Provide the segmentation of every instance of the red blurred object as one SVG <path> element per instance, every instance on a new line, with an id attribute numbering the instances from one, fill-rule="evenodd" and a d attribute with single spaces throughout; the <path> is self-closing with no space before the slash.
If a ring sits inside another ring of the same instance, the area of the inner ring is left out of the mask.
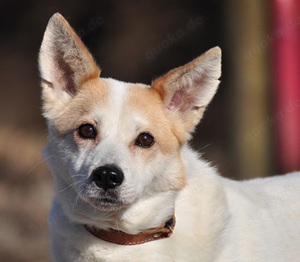
<path id="1" fill-rule="evenodd" d="M 273 31 L 272 35 L 273 51 L 273 61 L 275 93 L 275 109 L 276 111 L 275 120 L 277 131 L 277 137 L 278 153 L 280 168 L 285 172 L 300 169 L 300 0 L 275 0 L 272 1 L 273 15 Z"/>

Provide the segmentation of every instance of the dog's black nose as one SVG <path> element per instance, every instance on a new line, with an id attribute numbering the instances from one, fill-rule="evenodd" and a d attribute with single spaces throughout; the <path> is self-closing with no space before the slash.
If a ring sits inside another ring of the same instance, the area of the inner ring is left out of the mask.
<path id="1" fill-rule="evenodd" d="M 121 185 L 124 179 L 124 175 L 122 171 L 117 167 L 113 165 L 105 165 L 107 166 L 102 166 L 95 169 L 92 173 L 92 178 L 95 183 L 99 188 L 103 188 L 105 191 L 109 189 L 112 189 L 116 187 Z"/>

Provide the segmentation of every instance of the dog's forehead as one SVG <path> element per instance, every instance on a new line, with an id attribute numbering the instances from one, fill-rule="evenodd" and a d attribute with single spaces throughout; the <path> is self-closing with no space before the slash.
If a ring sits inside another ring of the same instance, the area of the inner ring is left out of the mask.
<path id="1" fill-rule="evenodd" d="M 94 110 L 98 110 L 98 114 L 103 116 L 103 112 L 106 112 L 106 116 L 115 117 L 120 117 L 123 119 L 129 118 L 133 121 L 142 123 L 150 121 L 154 116 L 157 120 L 164 110 L 161 110 L 163 107 L 162 101 L 159 95 L 156 91 L 151 89 L 149 85 L 141 84 L 128 83 L 109 78 L 109 79 L 102 78 L 100 80 L 98 88 L 107 90 L 104 92 L 98 92 L 97 96 L 101 96 L 96 100 L 99 101 Z"/>
<path id="2" fill-rule="evenodd" d="M 171 124 L 167 116 L 166 116 L 164 104 L 158 92 L 149 86 L 142 84 L 127 83 L 112 79 L 100 79 L 98 89 L 103 89 L 107 91 L 103 92 L 94 93 L 99 96 L 98 103 L 94 105 L 90 113 L 93 119 L 100 123 L 102 136 L 109 138 L 124 136 L 125 141 L 140 132 L 149 132 L 154 134 L 166 132 L 170 129 Z"/>
<path id="3" fill-rule="evenodd" d="M 99 120 L 102 138 L 111 141 L 117 140 L 130 141 L 137 135 L 142 132 L 149 132 L 154 136 L 156 141 L 159 141 L 160 147 L 163 152 L 168 153 L 174 151 L 177 147 L 182 139 L 180 136 L 180 132 L 173 128 L 175 124 L 171 120 L 168 116 L 164 103 L 159 93 L 154 89 L 149 86 L 142 84 L 125 83 L 114 79 L 101 79 L 101 85 L 106 89 L 104 101 L 98 103 L 92 113 L 93 117 Z M 102 101 L 103 99 L 98 100 Z"/>
<path id="4" fill-rule="evenodd" d="M 180 123 L 172 120 L 173 119 L 168 112 L 160 95 L 157 91 L 149 86 L 142 84 L 125 83 L 117 80 L 100 78 L 91 80 L 83 84 L 77 95 L 63 108 L 61 113 L 54 121 L 54 126 L 60 134 L 64 134 L 71 133 L 83 124 L 89 123 L 96 126 L 100 135 L 102 141 L 113 144 L 117 141 L 124 141 L 129 144 L 139 134 L 143 132 L 149 132 L 154 136 L 156 141 L 160 146 L 161 151 L 167 154 L 175 151 L 184 140 L 184 132 L 182 131 Z"/>
<path id="5" fill-rule="evenodd" d="M 60 133 L 66 133 L 77 127 L 82 123 L 91 121 L 105 126 L 109 129 L 121 128 L 120 124 L 126 124 L 125 129 L 134 127 L 137 129 L 139 126 L 154 125 L 162 121 L 164 117 L 162 101 L 158 93 L 149 86 L 142 84 L 127 83 L 112 79 L 99 78 L 86 82 L 72 101 L 63 109 L 61 114 L 54 120 L 54 124 Z"/>
<path id="6" fill-rule="evenodd" d="M 151 87 L 146 85 L 142 84 L 127 83 L 125 82 L 109 78 L 102 78 L 101 81 L 102 81 L 102 85 L 104 84 L 108 90 L 108 94 L 109 102 L 115 103 L 117 105 L 121 106 L 127 103 L 130 98 L 135 97 L 139 97 L 139 99 L 141 99 L 149 93 L 150 88 Z"/>
<path id="7" fill-rule="evenodd" d="M 109 95 L 112 100 L 116 102 L 118 101 L 121 103 L 127 102 L 129 98 L 137 97 L 141 99 L 145 96 L 149 95 L 151 93 L 152 98 L 153 100 L 153 95 L 152 93 L 157 93 L 152 90 L 151 91 L 151 87 L 147 85 L 139 83 L 129 83 L 109 78 L 100 78 L 101 82 L 107 87 L 109 91 Z"/>

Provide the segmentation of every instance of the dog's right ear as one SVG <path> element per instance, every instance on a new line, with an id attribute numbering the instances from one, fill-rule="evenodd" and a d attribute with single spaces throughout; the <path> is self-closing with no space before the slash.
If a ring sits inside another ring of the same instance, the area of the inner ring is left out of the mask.
<path id="1" fill-rule="evenodd" d="M 39 56 L 39 68 L 42 80 L 42 92 L 44 113 L 45 117 L 50 118 L 62 110 L 60 107 L 68 103 L 86 81 L 93 79 L 99 78 L 100 74 L 100 69 L 96 64 L 92 56 L 88 50 L 63 16 L 56 12 L 51 18 L 48 23 L 41 46 Z"/>
<path id="2" fill-rule="evenodd" d="M 219 80 L 221 73 L 221 49 L 216 46 L 184 66 L 179 67 L 172 70 L 163 76 L 155 80 L 152 84 L 152 88 L 159 93 L 164 103 L 166 109 L 168 113 L 180 121 L 188 137 L 189 138 L 195 127 L 201 119 L 205 110 L 215 94 L 220 81 Z"/>

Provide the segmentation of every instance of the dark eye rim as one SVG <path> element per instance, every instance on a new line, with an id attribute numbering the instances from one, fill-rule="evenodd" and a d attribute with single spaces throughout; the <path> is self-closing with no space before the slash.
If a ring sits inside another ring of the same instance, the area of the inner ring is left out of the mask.
<path id="1" fill-rule="evenodd" d="M 155 139 L 153 135 L 149 132 L 141 132 L 137 137 L 135 141 L 135 145 L 142 148 L 148 148 L 152 147 L 155 143 Z M 141 135 L 149 135 L 152 139 L 151 143 L 147 145 L 144 145 L 138 141 L 138 140 Z"/>
<path id="2" fill-rule="evenodd" d="M 95 126 L 96 125 L 94 125 L 90 123 L 84 123 L 80 125 L 79 125 L 77 129 L 76 130 L 77 135 L 82 139 L 89 140 L 94 140 L 97 136 L 97 130 Z M 93 134 L 90 136 L 85 136 L 83 135 L 81 130 L 80 129 L 85 126 L 91 126 L 93 129 Z"/>

